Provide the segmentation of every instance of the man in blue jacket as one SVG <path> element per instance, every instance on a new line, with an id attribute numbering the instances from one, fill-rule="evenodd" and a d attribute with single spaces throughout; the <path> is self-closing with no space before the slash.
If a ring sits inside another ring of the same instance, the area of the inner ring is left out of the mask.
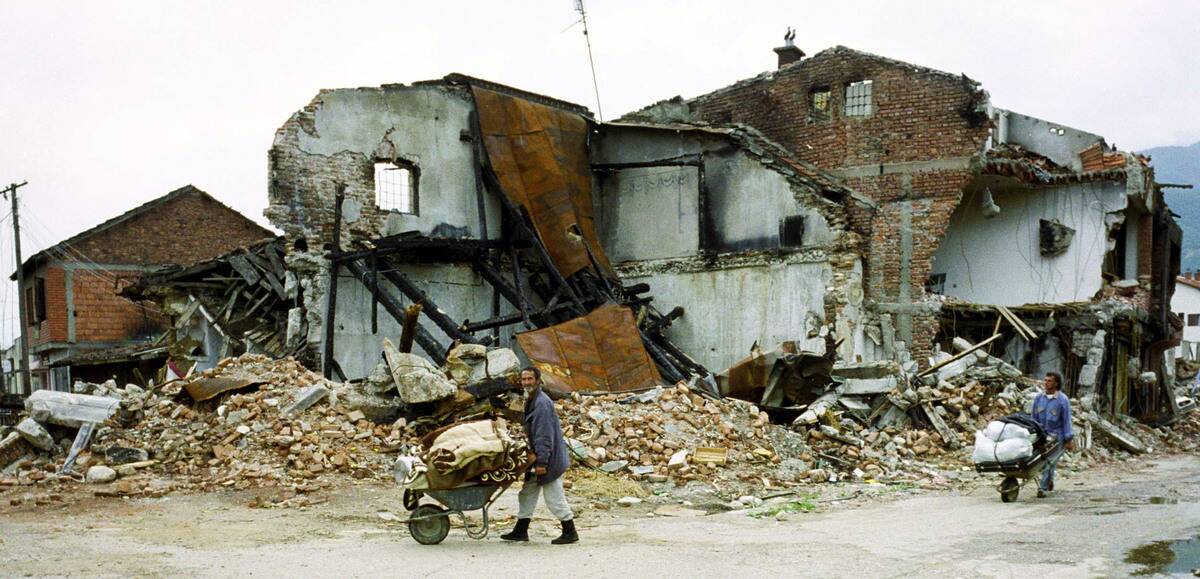
<path id="1" fill-rule="evenodd" d="M 1054 444 L 1062 444 L 1050 455 L 1039 481 L 1038 497 L 1043 499 L 1048 491 L 1053 491 L 1056 465 L 1065 449 L 1074 449 L 1070 400 L 1060 391 L 1062 379 L 1058 373 L 1050 372 L 1044 378 L 1044 393 L 1037 394 L 1032 407 L 1032 416 L 1043 428 Z"/>
<path id="2" fill-rule="evenodd" d="M 541 491 L 548 509 L 562 523 L 562 536 L 552 540 L 552 544 L 567 544 L 577 542 L 578 537 L 573 518 L 573 514 L 565 496 L 562 477 L 569 465 L 569 456 L 561 425 L 552 401 L 541 389 L 541 373 L 536 367 L 527 367 L 520 372 L 520 379 L 527 398 L 524 410 L 524 427 L 535 468 L 533 473 L 528 474 L 519 495 L 518 520 L 513 530 L 500 538 L 511 541 L 528 541 L 528 529 Z"/>

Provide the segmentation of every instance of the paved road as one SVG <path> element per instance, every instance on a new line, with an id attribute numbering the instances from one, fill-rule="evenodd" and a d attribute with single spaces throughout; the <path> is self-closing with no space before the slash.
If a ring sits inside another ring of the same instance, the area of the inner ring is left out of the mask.
<path id="1" fill-rule="evenodd" d="M 351 487 L 330 503 L 307 511 L 249 509 L 243 496 L 231 494 L 181 496 L 162 499 L 93 501 L 68 506 L 18 509 L 0 514 L 0 575 L 347 577 L 370 576 L 651 576 L 660 577 L 731 576 L 908 577 L 1071 577 L 1126 576 L 1138 568 L 1122 562 L 1128 550 L 1151 541 L 1197 536 L 1200 527 L 1200 457 L 1184 456 L 1088 473 L 1060 481 L 1057 496 L 1041 500 L 1024 495 L 1018 503 L 1002 504 L 989 486 L 959 493 L 938 493 L 816 514 L 795 514 L 785 521 L 754 519 L 737 512 L 694 518 L 656 517 L 644 512 L 622 511 L 616 515 L 593 511 L 581 517 L 583 542 L 566 548 L 545 544 L 555 530 L 549 520 L 534 521 L 535 543 L 513 545 L 492 538 L 474 542 L 456 528 L 442 545 L 429 547 L 417 545 L 400 526 L 379 520 L 376 510 L 396 510 L 394 495 L 378 489 Z"/>

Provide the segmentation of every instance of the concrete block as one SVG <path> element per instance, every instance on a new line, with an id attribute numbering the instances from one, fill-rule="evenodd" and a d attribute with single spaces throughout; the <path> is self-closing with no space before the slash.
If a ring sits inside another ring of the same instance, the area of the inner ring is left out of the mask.
<path id="1" fill-rule="evenodd" d="M 844 396 L 852 396 L 878 394 L 889 392 L 896 387 L 897 381 L 893 375 L 888 377 L 875 379 L 847 379 L 837 389 L 840 394 Z"/>
<path id="2" fill-rule="evenodd" d="M 114 414 L 119 409 L 120 401 L 114 398 L 44 390 L 37 390 L 26 399 L 25 406 L 31 417 L 38 422 L 56 424 L 76 428 L 85 423 L 102 423 Z"/>
<path id="3" fill-rule="evenodd" d="M 30 418 L 26 418 L 16 425 L 15 430 L 22 436 L 32 445 L 42 450 L 47 451 L 51 450 L 54 445 L 54 440 L 42 425 Z"/>

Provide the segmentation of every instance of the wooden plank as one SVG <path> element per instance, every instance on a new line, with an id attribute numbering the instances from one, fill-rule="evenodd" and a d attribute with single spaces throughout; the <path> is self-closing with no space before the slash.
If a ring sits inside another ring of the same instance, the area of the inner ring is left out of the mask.
<path id="1" fill-rule="evenodd" d="M 286 267 L 274 244 L 269 244 L 263 249 L 271 264 L 273 273 L 279 278 L 283 278 L 286 274 Z"/>
<path id="2" fill-rule="evenodd" d="M 261 278 L 258 272 L 244 256 L 240 255 L 229 256 L 229 263 L 246 281 L 250 285 L 257 285 Z"/>
<path id="3" fill-rule="evenodd" d="M 1021 320 L 1006 307 L 1001 305 L 994 306 L 1000 314 L 1010 323 L 1022 338 L 1028 341 L 1034 339 L 1036 336 Z"/>
<path id="4" fill-rule="evenodd" d="M 925 402 L 921 407 L 927 416 L 930 423 L 950 448 L 957 449 L 961 446 L 959 439 L 936 412 L 931 403 Z"/>
<path id="5" fill-rule="evenodd" d="M 994 334 L 993 336 L 945 360 L 932 366 L 918 375 L 920 378 L 931 374 L 935 372 L 939 369 L 960 359 L 974 352 L 999 338 L 1001 334 Z"/>

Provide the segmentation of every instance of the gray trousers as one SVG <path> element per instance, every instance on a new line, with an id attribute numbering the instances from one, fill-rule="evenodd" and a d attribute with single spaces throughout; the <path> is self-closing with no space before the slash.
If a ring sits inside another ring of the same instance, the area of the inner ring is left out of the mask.
<path id="1" fill-rule="evenodd" d="M 560 521 L 573 520 L 573 513 L 566 499 L 563 484 L 563 477 L 561 476 L 544 485 L 539 485 L 535 477 L 525 481 L 518 495 L 519 502 L 518 519 L 531 519 L 538 504 L 538 492 L 541 491 L 548 509 Z"/>

